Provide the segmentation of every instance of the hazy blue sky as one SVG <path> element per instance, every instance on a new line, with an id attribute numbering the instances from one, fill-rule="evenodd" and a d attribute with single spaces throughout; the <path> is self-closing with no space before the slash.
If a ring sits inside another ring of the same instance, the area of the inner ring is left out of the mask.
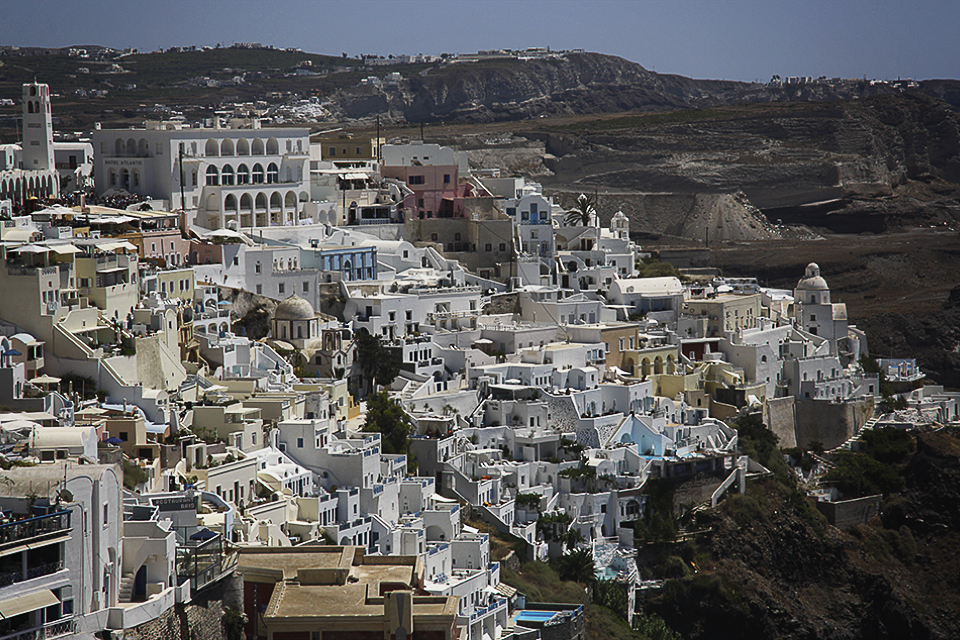
<path id="1" fill-rule="evenodd" d="M 960 0 L 475 0 L 191 0 L 0 0 L 0 44 L 47 46 L 93 44 L 149 50 L 180 45 L 210 45 L 252 41 L 320 53 L 375 54 L 469 52 L 480 49 L 549 46 L 555 49 L 579 48 L 622 56 L 661 73 L 674 73 L 700 78 L 767 80 L 774 74 L 882 78 L 910 77 L 918 79 L 960 77 Z"/>

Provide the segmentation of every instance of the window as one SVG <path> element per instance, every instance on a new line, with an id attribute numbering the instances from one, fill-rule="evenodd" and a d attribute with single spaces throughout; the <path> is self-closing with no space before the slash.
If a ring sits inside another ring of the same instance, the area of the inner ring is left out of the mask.
<path id="1" fill-rule="evenodd" d="M 262 284 L 257 284 L 256 287 L 256 292 L 258 295 L 262 295 Z"/>
<path id="2" fill-rule="evenodd" d="M 239 264 L 239 258 L 238 256 L 234 256 L 233 259 L 233 264 L 234 266 L 238 266 Z"/>
<path id="3" fill-rule="evenodd" d="M 219 178 L 217 168 L 214 166 L 209 166 L 206 171 L 206 185 L 211 186 L 217 186 L 219 183 Z"/>
<path id="4" fill-rule="evenodd" d="M 408 177 L 408 184 L 415 185 L 420 185 L 424 184 L 424 175 L 412 175 Z"/>
<path id="5" fill-rule="evenodd" d="M 297 441 L 297 447 L 299 448 L 303 448 L 304 440 L 303 438 L 298 438 Z"/>
<path id="6" fill-rule="evenodd" d="M 501 252 L 506 251 L 506 244 L 504 243 L 500 243 L 499 246 L 499 251 Z"/>
<path id="7" fill-rule="evenodd" d="M 492 244 L 490 243 L 486 243 L 485 246 L 485 251 L 489 253 L 490 252 L 492 252 Z"/>
<path id="8" fill-rule="evenodd" d="M 267 168 L 267 183 L 270 184 L 279 182 L 279 173 L 277 165 L 274 163 L 270 163 Z"/>
<path id="9" fill-rule="evenodd" d="M 262 165 L 257 163 L 253 166 L 252 175 L 252 182 L 255 184 L 262 184 L 264 181 L 264 171 Z"/>
<path id="10" fill-rule="evenodd" d="M 450 174 L 444 174 L 443 181 L 444 184 L 448 184 L 452 181 L 451 180 Z"/>
<path id="11" fill-rule="evenodd" d="M 103 509 L 103 524 L 106 525 L 109 523 L 109 504 L 104 504 Z"/>
<path id="12" fill-rule="evenodd" d="M 334 147 L 329 147 L 329 156 L 334 157 L 336 156 L 336 148 Z"/>
<path id="13" fill-rule="evenodd" d="M 432 234 L 431 235 L 431 240 L 435 242 L 438 241 L 438 234 L 434 233 Z"/>
<path id="14" fill-rule="evenodd" d="M 810 321 L 816 321 L 816 315 L 814 314 L 810 314 Z"/>
<path id="15" fill-rule="evenodd" d="M 309 292 L 309 283 L 306 281 L 305 280 L 302 284 L 302 289 L 304 293 Z"/>
<path id="16" fill-rule="evenodd" d="M 259 274 L 260 273 L 262 272 L 262 267 L 260 262 L 258 261 L 255 265 L 255 273 Z"/>
<path id="17" fill-rule="evenodd" d="M 280 294 L 284 294 L 285 292 L 285 283 L 279 283 L 278 286 L 278 293 Z"/>

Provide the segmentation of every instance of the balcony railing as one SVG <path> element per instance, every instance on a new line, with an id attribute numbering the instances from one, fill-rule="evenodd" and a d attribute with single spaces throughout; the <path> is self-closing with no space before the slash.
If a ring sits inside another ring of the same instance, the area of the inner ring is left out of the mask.
<path id="1" fill-rule="evenodd" d="M 76 618 L 68 620 L 48 623 L 41 626 L 17 631 L 7 635 L 0 636 L 0 640 L 42 640 L 70 635 L 76 633 L 77 627 Z"/>
<path id="2" fill-rule="evenodd" d="M 20 543 L 38 537 L 71 529 L 70 519 L 71 511 L 61 511 L 54 513 L 2 524 L 0 524 L 0 550 L 3 546 L 13 543 Z"/>

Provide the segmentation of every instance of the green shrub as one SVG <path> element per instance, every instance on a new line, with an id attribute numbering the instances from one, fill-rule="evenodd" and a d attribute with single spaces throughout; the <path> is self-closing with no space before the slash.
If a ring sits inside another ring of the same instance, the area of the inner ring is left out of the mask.
<path id="1" fill-rule="evenodd" d="M 905 431 L 894 427 L 884 427 L 879 429 L 865 430 L 860 437 L 867 445 L 869 455 L 881 463 L 894 464 L 904 461 L 915 449 L 915 444 L 912 436 Z"/>
<path id="2" fill-rule="evenodd" d="M 837 466 L 824 475 L 824 481 L 833 483 L 846 497 L 853 498 L 877 494 L 889 494 L 898 491 L 903 483 L 903 479 L 899 472 L 893 467 L 878 461 L 867 455 L 855 453 L 844 452 L 837 455 Z"/>
<path id="3" fill-rule="evenodd" d="M 734 520 L 739 526 L 747 526 L 752 523 L 759 522 L 768 522 L 766 511 L 756 496 L 741 494 L 735 494 L 727 497 L 723 504 L 723 508 Z"/>

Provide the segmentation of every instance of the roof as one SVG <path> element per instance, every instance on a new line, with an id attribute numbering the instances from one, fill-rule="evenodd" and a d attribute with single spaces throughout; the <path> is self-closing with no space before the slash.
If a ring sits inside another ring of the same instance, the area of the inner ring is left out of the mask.
<path id="1" fill-rule="evenodd" d="M 318 316 L 311 304 L 306 300 L 294 294 L 279 303 L 274 313 L 274 320 L 309 320 L 314 319 Z"/>
<path id="2" fill-rule="evenodd" d="M 617 287 L 621 293 L 638 293 L 650 295 L 682 295 L 683 291 L 683 287 L 678 278 L 671 276 L 665 277 L 641 278 L 631 278 L 616 280 L 611 284 L 611 288 Z"/>
<path id="3" fill-rule="evenodd" d="M 820 275 L 820 271 L 819 266 L 815 263 L 811 263 L 806 267 L 805 276 L 797 283 L 796 290 L 828 290 L 829 288 L 825 280 Z"/>

